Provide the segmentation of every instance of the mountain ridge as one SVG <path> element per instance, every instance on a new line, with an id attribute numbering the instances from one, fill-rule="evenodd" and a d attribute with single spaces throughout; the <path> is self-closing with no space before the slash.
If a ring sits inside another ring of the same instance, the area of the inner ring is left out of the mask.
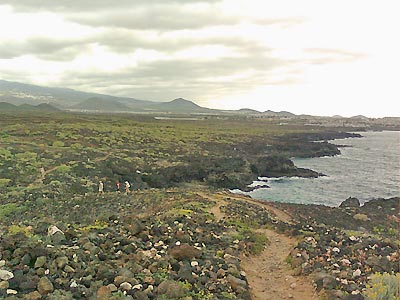
<path id="1" fill-rule="evenodd" d="M 97 112 L 130 113 L 134 112 L 143 113 L 174 113 L 197 114 L 230 114 L 251 115 L 255 114 L 275 116 L 293 116 L 295 115 L 287 112 L 277 112 L 263 113 L 252 109 L 246 108 L 238 110 L 222 110 L 203 107 L 189 100 L 182 98 L 177 98 L 168 102 L 161 102 L 144 100 L 128 97 L 121 97 L 96 93 L 78 91 L 70 88 L 52 87 L 47 87 L 11 81 L 0 80 L 0 102 L 6 102 L 15 105 L 29 104 L 30 105 L 37 105 L 44 103 L 63 110 L 93 112 Z"/>
<path id="2" fill-rule="evenodd" d="M 6 102 L 0 102 L 0 111 L 24 111 L 28 112 L 33 111 L 56 112 L 62 111 L 61 110 L 54 106 L 50 104 L 45 103 L 41 103 L 37 105 L 33 105 L 24 103 L 25 104 L 16 105 Z"/>

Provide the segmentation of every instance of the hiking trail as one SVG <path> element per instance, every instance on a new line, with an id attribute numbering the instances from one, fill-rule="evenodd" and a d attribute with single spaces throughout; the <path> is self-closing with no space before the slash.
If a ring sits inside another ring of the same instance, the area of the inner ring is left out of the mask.
<path id="1" fill-rule="evenodd" d="M 310 279 L 304 276 L 294 276 L 293 271 L 285 261 L 290 252 L 297 244 L 295 238 L 282 234 L 276 232 L 270 229 L 261 228 L 256 231 L 262 233 L 268 237 L 269 243 L 260 255 L 243 256 L 241 263 L 241 267 L 245 271 L 250 290 L 252 300 L 278 300 L 282 299 L 315 300 L 319 299 Z M 214 214 L 217 221 L 221 220 L 224 216 L 224 214 L 219 207 L 226 205 L 231 201 L 239 200 L 253 203 L 265 208 L 270 211 L 281 221 L 291 224 L 293 223 L 292 217 L 286 212 L 271 205 L 243 196 L 227 193 L 219 193 L 211 196 L 204 193 L 198 193 L 201 197 L 217 202 L 209 211 Z"/>

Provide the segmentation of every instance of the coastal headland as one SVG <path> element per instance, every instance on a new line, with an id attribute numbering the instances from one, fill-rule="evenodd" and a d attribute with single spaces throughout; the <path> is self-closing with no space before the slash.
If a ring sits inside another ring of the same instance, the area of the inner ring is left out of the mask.
<path id="1" fill-rule="evenodd" d="M 297 168 L 289 158 L 337 155 L 341 150 L 328 140 L 359 136 L 353 128 L 310 126 L 295 121 L 282 125 L 279 119 L 253 119 L 239 116 L 227 117 L 209 116 L 194 120 L 159 119 L 146 115 L 94 115 L 55 112 L 39 114 L 1 114 L 0 144 L 0 299 L 186 299 L 319 299 L 363 299 L 368 292 L 368 284 L 374 273 L 399 273 L 399 244 L 398 240 L 399 198 L 373 200 L 361 206 L 356 198 L 344 199 L 340 207 L 265 202 L 230 193 L 227 189 L 244 188 L 260 176 L 323 176 L 311 170 Z M 129 194 L 115 184 L 130 182 Z M 98 192 L 99 181 L 104 184 L 104 191 Z"/>

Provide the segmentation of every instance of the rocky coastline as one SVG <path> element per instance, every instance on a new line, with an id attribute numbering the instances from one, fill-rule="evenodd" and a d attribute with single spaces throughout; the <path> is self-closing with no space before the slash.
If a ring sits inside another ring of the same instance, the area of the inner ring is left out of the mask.
<path id="1" fill-rule="evenodd" d="M 339 132 L 324 132 L 322 133 L 309 133 L 295 134 L 284 136 L 285 146 L 276 146 L 276 151 L 282 151 L 278 154 L 273 154 L 266 156 L 259 156 L 251 165 L 252 177 L 253 181 L 249 183 L 249 181 L 239 182 L 237 187 L 230 189 L 235 190 L 239 190 L 243 192 L 250 192 L 260 188 L 269 188 L 268 183 L 268 178 L 291 177 L 316 178 L 327 175 L 309 169 L 296 167 L 290 157 L 307 158 L 327 156 L 333 156 L 341 154 L 339 149 L 344 145 L 338 145 L 327 142 L 330 140 L 349 138 L 360 138 L 363 136 L 357 133 Z"/>
<path id="2" fill-rule="evenodd" d="M 196 300 L 253 299 L 252 279 L 242 266 L 243 259 L 250 257 L 256 259 L 273 244 L 279 251 L 279 239 L 270 239 L 266 233 L 270 231 L 295 241 L 287 259 L 296 274 L 305 280 L 314 281 L 316 290 L 327 299 L 363 299 L 369 278 L 375 271 L 392 273 L 398 271 L 398 198 L 373 200 L 360 208 L 355 199 L 349 199 L 340 207 L 307 206 L 257 201 L 245 196 L 232 194 L 226 189 L 243 188 L 261 176 L 321 176 L 312 171 L 297 168 L 289 157 L 308 157 L 340 154 L 338 147 L 327 140 L 354 136 L 349 133 L 289 124 L 284 127 L 272 120 L 210 119 L 206 122 L 188 122 L 173 120 L 156 120 L 146 116 L 54 115 L 43 117 L 20 115 L 0 118 L 2 129 L 0 156 L 0 299 L 57 300 L 83 299 L 104 300 Z M 115 183 L 131 181 L 131 192 L 123 193 Z"/>

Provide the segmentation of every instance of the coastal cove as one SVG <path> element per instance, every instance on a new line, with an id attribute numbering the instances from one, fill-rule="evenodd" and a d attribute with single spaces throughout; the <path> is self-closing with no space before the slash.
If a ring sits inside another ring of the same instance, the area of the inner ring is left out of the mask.
<path id="1" fill-rule="evenodd" d="M 362 138 L 335 139 L 332 143 L 340 146 L 341 155 L 309 158 L 294 158 L 293 162 L 297 167 L 310 169 L 327 175 L 316 178 L 282 177 L 274 178 L 267 178 L 268 182 L 260 182 L 266 184 L 270 188 L 260 188 L 246 194 L 255 199 L 290 203 L 313 204 L 320 204 L 330 206 L 337 206 L 348 197 L 356 197 L 363 203 L 375 198 L 383 198 L 399 196 L 400 168 L 400 133 L 396 131 L 384 131 L 380 132 L 362 132 Z"/>

